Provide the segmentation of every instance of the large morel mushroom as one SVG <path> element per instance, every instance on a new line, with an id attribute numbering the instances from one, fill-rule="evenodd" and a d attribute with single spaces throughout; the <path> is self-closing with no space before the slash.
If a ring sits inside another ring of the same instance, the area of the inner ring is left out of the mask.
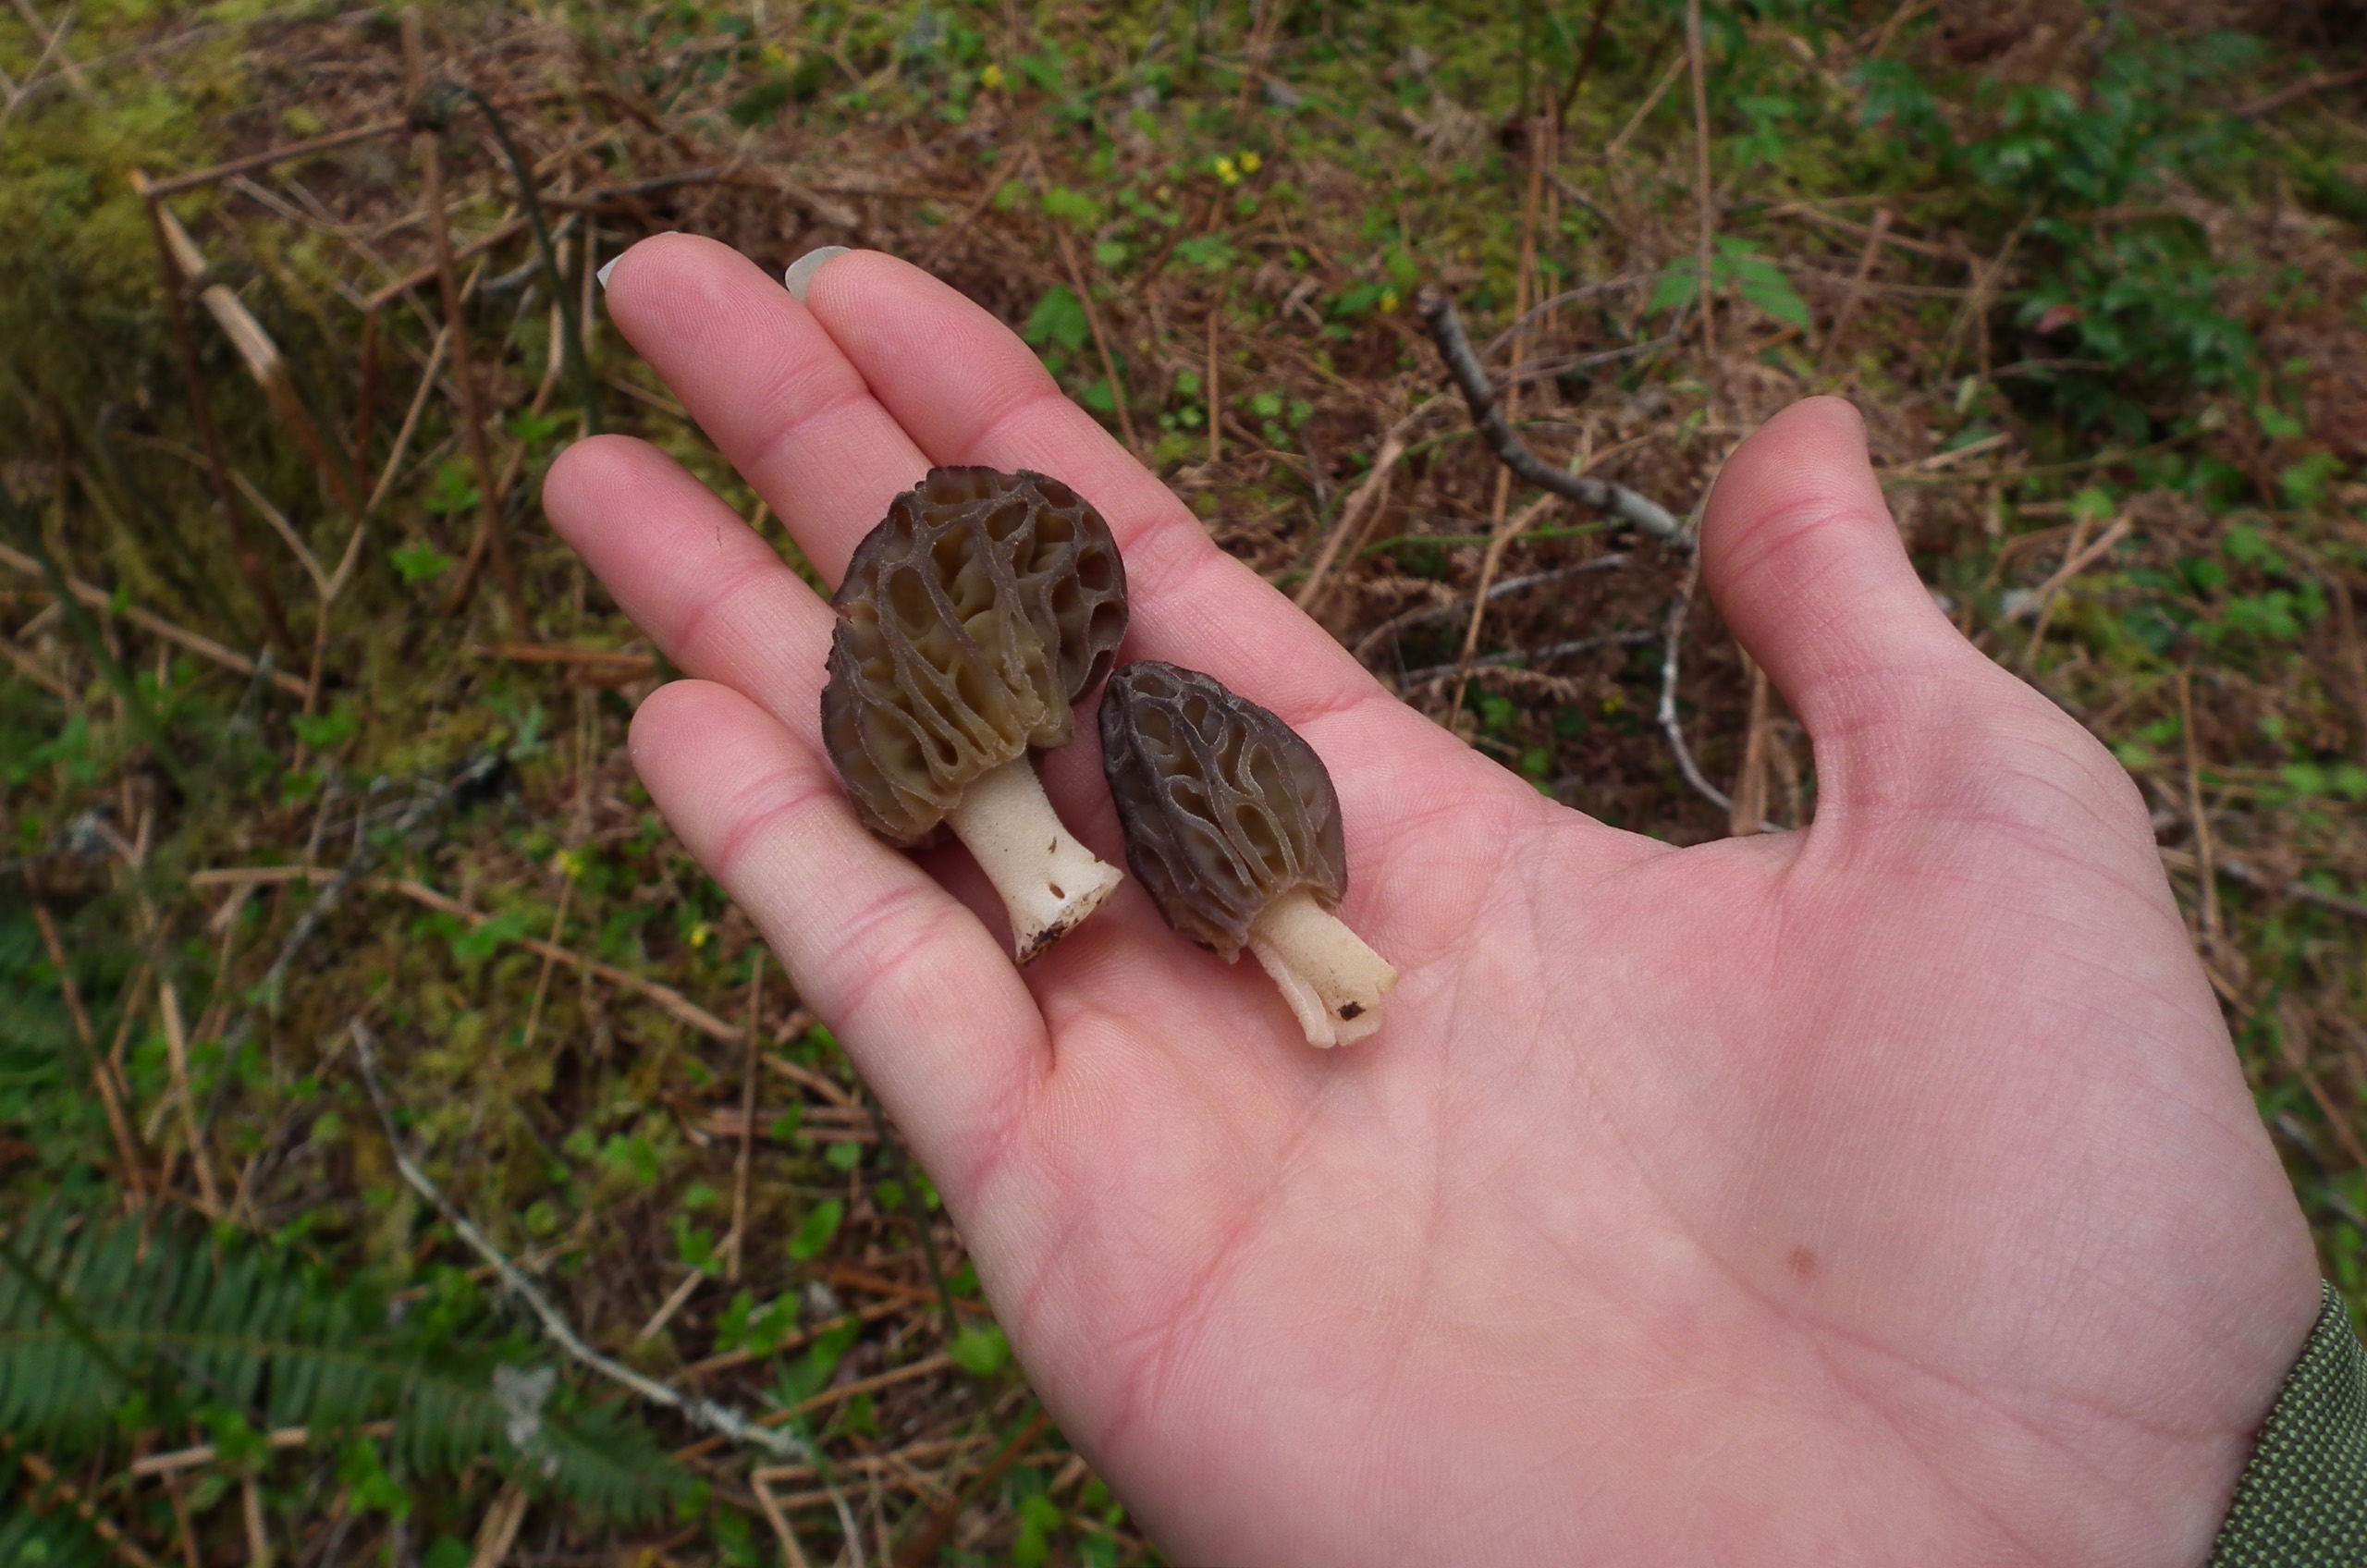
<path id="1" fill-rule="evenodd" d="M 1017 962 L 1029 962 L 1096 909 L 1122 878 L 1064 829 L 1044 794 L 1028 753 L 1066 744 L 1076 730 L 1073 704 L 1107 675 L 1128 620 L 1123 566 L 1105 520 L 1066 485 L 1043 474 L 958 466 L 932 470 L 857 546 L 833 604 L 837 616 L 822 705 L 823 740 L 863 822 L 876 834 L 904 848 L 930 841 L 942 822 L 968 847 L 1007 906 Z"/>
<path id="2" fill-rule="evenodd" d="M 1337 799 L 1327 770 L 1311 747 L 1269 711 L 1239 696 L 1206 674 L 1153 660 L 1124 666 L 1110 681 L 1098 710 L 1105 771 L 1124 832 L 1129 863 L 1171 925 L 1233 963 L 1246 945 L 1272 976 L 1312 1044 L 1326 1047 L 1358 1041 L 1380 1027 L 1382 996 L 1395 984 L 1396 972 L 1332 913 L 1346 888 L 1344 842 Z"/>

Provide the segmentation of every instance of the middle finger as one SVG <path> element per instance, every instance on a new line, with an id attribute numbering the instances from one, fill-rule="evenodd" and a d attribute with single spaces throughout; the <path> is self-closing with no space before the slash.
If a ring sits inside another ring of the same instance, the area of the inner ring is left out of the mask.
<path id="1" fill-rule="evenodd" d="M 721 452 L 777 513 L 827 582 L 836 584 L 856 543 L 883 517 L 892 497 L 916 484 L 931 465 L 828 336 L 779 281 L 740 254 L 714 240 L 678 233 L 644 239 L 621 257 L 607 288 L 609 312 L 628 339 L 675 392 Z"/>

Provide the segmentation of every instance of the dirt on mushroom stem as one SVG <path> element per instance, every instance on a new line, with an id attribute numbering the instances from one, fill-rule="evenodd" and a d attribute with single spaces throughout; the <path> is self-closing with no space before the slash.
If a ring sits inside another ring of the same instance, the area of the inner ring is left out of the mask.
<path id="1" fill-rule="evenodd" d="M 1321 907 L 1311 889 L 1301 886 L 1276 898 L 1252 923 L 1247 945 L 1276 983 L 1312 1046 L 1326 1047 L 1355 1043 L 1378 1032 L 1383 1022 L 1381 999 L 1398 982 L 1394 969 L 1343 922 Z"/>

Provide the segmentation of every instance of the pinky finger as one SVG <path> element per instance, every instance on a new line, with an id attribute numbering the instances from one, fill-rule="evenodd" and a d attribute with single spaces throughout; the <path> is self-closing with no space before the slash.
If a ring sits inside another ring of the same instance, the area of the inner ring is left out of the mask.
<path id="1" fill-rule="evenodd" d="M 995 937 L 974 913 L 906 857 L 863 829 L 827 764 L 748 698 L 722 684 L 684 680 L 658 689 L 635 714 L 630 744 L 637 771 L 675 833 L 762 930 L 804 1002 L 829 1024 L 949 1197 L 960 1203 L 970 1174 L 991 1161 L 1050 1053 L 1039 1012 Z"/>

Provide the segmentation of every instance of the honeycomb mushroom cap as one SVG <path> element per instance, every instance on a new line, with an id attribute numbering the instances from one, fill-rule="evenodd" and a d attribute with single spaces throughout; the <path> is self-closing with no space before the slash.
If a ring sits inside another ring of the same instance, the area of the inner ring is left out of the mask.
<path id="1" fill-rule="evenodd" d="M 822 704 L 824 741 L 864 822 L 877 834 L 901 846 L 925 842 L 977 777 L 1028 752 L 1065 744 L 1074 734 L 1073 703 L 1108 674 L 1128 619 L 1123 564 L 1105 520 L 1068 486 L 1041 473 L 958 466 L 932 470 L 916 487 L 895 497 L 884 520 L 858 545 L 832 606 L 838 613 Z"/>
<path id="2" fill-rule="evenodd" d="M 1124 830 L 1129 864 L 1173 927 L 1232 962 L 1249 939 L 1251 924 L 1272 900 L 1295 888 L 1307 888 L 1324 911 L 1334 910 L 1347 885 L 1343 823 L 1329 773 L 1311 747 L 1269 711 L 1236 694 L 1208 675 L 1153 660 L 1128 664 L 1111 678 L 1098 710 L 1106 776 Z"/>

